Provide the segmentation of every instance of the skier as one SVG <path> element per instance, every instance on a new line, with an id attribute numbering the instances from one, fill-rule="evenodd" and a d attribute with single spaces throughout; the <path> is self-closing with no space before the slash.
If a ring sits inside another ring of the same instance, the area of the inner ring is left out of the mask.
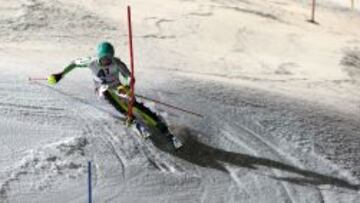
<path id="1" fill-rule="evenodd" d="M 118 99 L 122 99 L 117 95 L 130 95 L 130 90 L 129 86 L 131 81 L 130 72 L 124 63 L 118 58 L 114 56 L 115 52 L 112 44 L 108 42 L 101 42 L 97 47 L 97 57 L 80 58 L 73 61 L 61 72 L 52 74 L 48 77 L 48 83 L 53 85 L 57 83 L 69 73 L 76 68 L 89 68 L 92 73 L 95 86 L 95 92 L 99 97 L 103 97 L 121 113 L 126 116 L 128 108 L 125 104 Z M 171 135 L 166 125 L 160 120 L 156 114 L 151 111 L 142 104 L 135 101 L 134 106 L 143 112 L 156 120 L 156 127 L 161 132 L 169 136 L 175 144 L 179 144 L 175 137 Z M 144 126 L 140 125 L 139 121 L 135 121 L 136 127 L 144 137 L 148 137 L 149 133 L 145 131 Z M 127 118 L 126 123 L 130 126 L 134 120 Z M 116 90 L 114 91 L 108 91 L 110 90 Z"/>
<path id="2" fill-rule="evenodd" d="M 55 84 L 59 82 L 66 75 L 76 68 L 89 68 L 93 74 L 93 78 L 95 86 L 95 91 L 100 97 L 104 96 L 109 101 L 109 95 L 101 95 L 107 92 L 101 92 L 100 88 L 105 85 L 110 88 L 119 88 L 121 93 L 125 93 L 129 90 L 130 78 L 130 72 L 124 63 L 118 58 L 114 56 L 114 49 L 111 43 L 107 42 L 101 42 L 97 47 L 97 57 L 90 57 L 77 59 L 71 62 L 62 72 L 50 75 L 48 78 L 48 84 Z"/>

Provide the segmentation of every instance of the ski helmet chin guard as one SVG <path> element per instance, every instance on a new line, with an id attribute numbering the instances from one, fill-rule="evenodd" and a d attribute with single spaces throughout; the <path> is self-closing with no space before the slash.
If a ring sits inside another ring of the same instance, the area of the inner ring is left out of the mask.
<path id="1" fill-rule="evenodd" d="M 97 57 L 100 59 L 106 57 L 110 58 L 114 57 L 114 48 L 112 44 L 108 42 L 104 41 L 106 42 L 102 42 L 98 44 L 97 49 Z"/>

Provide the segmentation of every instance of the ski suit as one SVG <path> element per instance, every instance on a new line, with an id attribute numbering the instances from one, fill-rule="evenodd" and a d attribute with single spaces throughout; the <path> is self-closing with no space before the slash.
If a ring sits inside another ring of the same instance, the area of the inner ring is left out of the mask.
<path id="1" fill-rule="evenodd" d="M 126 66 L 119 58 L 113 57 L 111 65 L 105 66 L 101 66 L 99 63 L 99 59 L 95 57 L 89 57 L 87 58 L 81 58 L 77 59 L 72 62 L 63 70 L 62 75 L 64 76 L 76 68 L 89 68 L 92 73 L 95 86 L 95 90 L 96 94 L 101 85 L 108 85 L 110 91 L 106 91 L 102 94 L 106 100 L 120 112 L 126 116 L 129 107 L 119 100 L 119 97 L 112 90 L 116 90 L 117 87 L 121 85 L 125 86 L 129 86 L 131 78 L 130 76 L 130 72 Z M 157 124 L 154 123 L 154 125 L 161 125 L 157 127 L 163 132 L 167 131 L 166 127 L 158 120 L 158 116 L 147 108 L 141 103 L 135 101 L 134 106 L 139 109 L 146 114 L 150 116 L 155 119 Z"/>
<path id="2" fill-rule="evenodd" d="M 101 85 L 107 85 L 110 87 L 116 87 L 120 85 L 128 86 L 130 82 L 130 72 L 126 66 L 119 58 L 113 57 L 111 65 L 105 66 L 101 66 L 99 63 L 99 59 L 95 57 L 93 58 L 90 57 L 86 58 L 82 58 L 74 60 L 71 64 L 66 67 L 63 72 L 63 76 L 70 72 L 75 68 L 89 68 L 92 73 L 96 89 Z"/>

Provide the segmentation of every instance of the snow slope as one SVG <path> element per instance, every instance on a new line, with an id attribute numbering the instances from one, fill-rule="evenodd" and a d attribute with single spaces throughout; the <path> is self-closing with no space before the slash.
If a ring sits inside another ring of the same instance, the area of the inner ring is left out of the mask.
<path id="1" fill-rule="evenodd" d="M 87 160 L 93 161 L 94 202 L 331 202 L 357 202 L 359 198 L 360 172 L 360 121 L 359 110 L 360 42 L 359 13 L 330 6 L 323 1 L 319 7 L 317 16 L 318 26 L 307 22 L 310 6 L 303 1 L 281 0 L 223 0 L 119 1 L 101 0 L 71 1 L 18 0 L 14 1 L 1 1 L 0 11 L 0 76 L 0 202 L 86 202 Z M 177 152 L 170 152 L 156 141 L 143 140 L 132 131 L 124 126 L 119 114 L 110 106 L 94 95 L 90 73 L 86 70 L 76 70 L 55 87 L 49 86 L 42 82 L 28 82 L 27 76 L 42 77 L 62 69 L 69 61 L 82 56 L 93 55 L 95 45 L 102 40 L 109 40 L 116 45 L 116 54 L 128 62 L 126 19 L 126 7 L 132 5 L 137 84 L 137 92 L 200 113 L 205 117 L 201 119 L 147 102 L 165 118 L 175 133 L 185 141 L 185 147 Z"/>
<path id="2" fill-rule="evenodd" d="M 346 1 L 340 0 L 318 0 L 317 3 L 327 6 L 332 6 L 333 8 L 348 9 L 352 7 L 352 1 L 354 2 L 354 9 L 359 10 L 360 8 L 359 4 L 360 2 L 358 0 L 350 0 Z"/>

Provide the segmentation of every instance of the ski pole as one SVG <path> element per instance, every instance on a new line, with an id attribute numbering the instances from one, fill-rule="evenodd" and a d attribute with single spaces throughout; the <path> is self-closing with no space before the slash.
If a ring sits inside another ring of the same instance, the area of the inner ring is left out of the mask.
<path id="1" fill-rule="evenodd" d="M 49 80 L 47 78 L 39 77 L 28 77 L 28 80 L 31 81 L 44 81 Z"/>
<path id="2" fill-rule="evenodd" d="M 204 116 L 200 114 L 194 112 L 181 108 L 168 104 L 165 103 L 151 98 L 146 97 L 141 95 L 135 94 L 135 96 L 143 99 L 157 103 L 168 107 L 174 109 L 190 114 L 194 115 L 198 117 L 203 118 Z"/>
<path id="3" fill-rule="evenodd" d="M 186 113 L 191 114 L 198 117 L 203 118 L 204 116 L 200 114 L 193 112 L 189 110 L 188 110 L 165 103 L 158 100 L 157 100 L 147 97 L 137 94 L 133 94 L 137 97 L 150 101 L 154 102 L 161 105 L 166 106 L 173 109 L 181 111 Z M 47 78 L 36 78 L 28 77 L 29 81 L 40 81 L 47 80 Z"/>

